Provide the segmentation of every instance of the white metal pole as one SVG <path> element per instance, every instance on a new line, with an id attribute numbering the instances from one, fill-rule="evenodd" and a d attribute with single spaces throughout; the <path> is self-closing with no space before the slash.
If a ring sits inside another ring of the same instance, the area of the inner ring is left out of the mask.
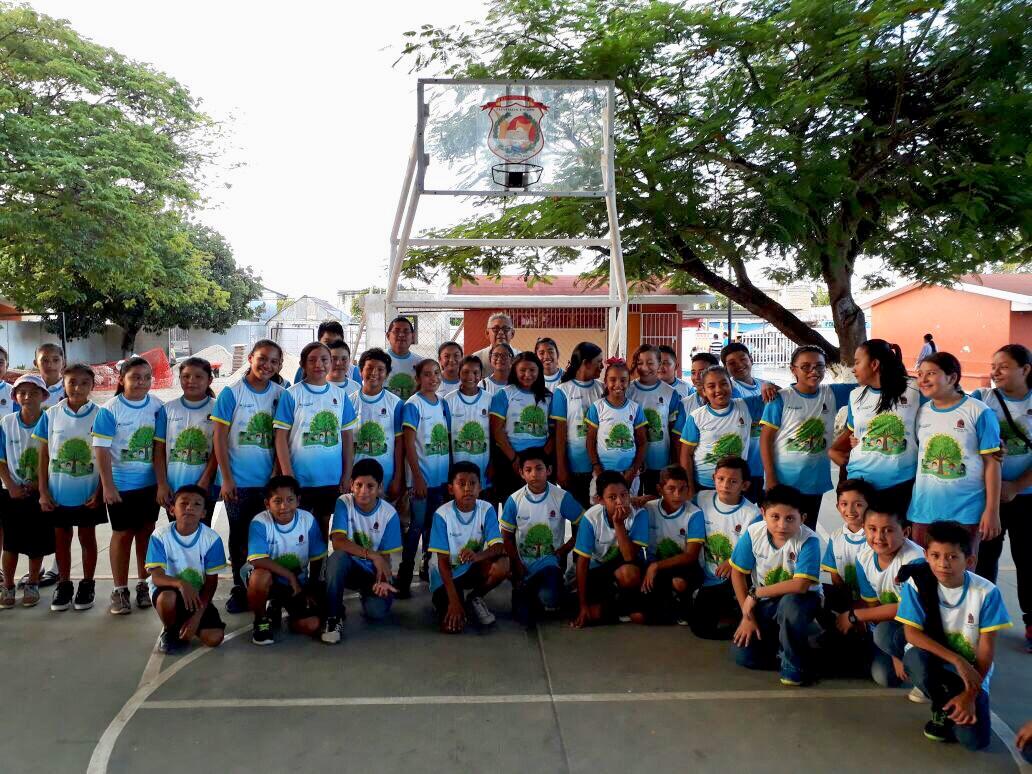
<path id="1" fill-rule="evenodd" d="M 615 89 L 610 85 L 607 104 L 603 116 L 603 167 L 605 178 L 607 216 L 610 228 L 610 250 L 611 290 L 616 287 L 616 296 L 620 303 L 617 331 L 619 343 L 619 352 L 626 357 L 628 353 L 627 323 L 628 311 L 628 291 L 620 237 L 618 212 L 616 202 L 616 188 L 614 164 L 614 138 L 613 134 Z"/>
<path id="2" fill-rule="evenodd" d="M 409 210 L 413 207 L 411 196 L 415 189 L 413 183 L 415 171 L 417 165 L 418 145 L 418 131 L 414 136 L 410 154 L 391 232 L 389 247 L 388 285 L 387 289 L 386 308 L 387 320 L 392 319 L 394 315 L 391 307 L 396 296 L 397 282 L 400 276 L 401 262 L 405 259 L 398 256 L 398 238 L 399 230 L 406 212 L 406 202 L 409 201 Z"/>

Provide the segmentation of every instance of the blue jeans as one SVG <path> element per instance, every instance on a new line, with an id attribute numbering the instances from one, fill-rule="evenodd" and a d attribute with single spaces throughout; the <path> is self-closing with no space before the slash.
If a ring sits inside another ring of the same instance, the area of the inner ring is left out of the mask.
<path id="1" fill-rule="evenodd" d="M 554 612 L 560 608 L 563 575 L 559 567 L 547 566 L 537 572 L 532 576 L 526 577 L 520 587 L 512 586 L 512 606 L 514 619 L 525 625 L 539 618 L 542 612 Z"/>
<path id="2" fill-rule="evenodd" d="M 746 647 L 733 646 L 736 663 L 751 669 L 772 669 L 777 665 L 778 649 L 780 645 L 781 674 L 792 679 L 800 679 L 808 677 L 813 673 L 812 658 L 808 641 L 808 631 L 820 605 L 820 596 L 813 591 L 800 594 L 788 594 L 778 598 L 759 602 L 753 610 L 753 614 L 760 628 L 762 639 L 753 638 Z"/>
<path id="3" fill-rule="evenodd" d="M 249 527 L 254 517 L 265 509 L 263 490 L 260 486 L 243 488 L 238 487 L 236 501 L 226 501 L 225 505 L 229 527 L 229 550 L 234 586 L 241 587 L 245 585 L 240 576 L 240 569 L 246 563 Z"/>
<path id="4" fill-rule="evenodd" d="M 878 622 L 873 631 L 873 640 L 874 646 L 872 650 L 871 675 L 875 682 L 884 687 L 897 687 L 902 684 L 896 673 L 892 662 L 893 657 L 902 659 L 904 654 L 906 642 L 903 625 L 894 620 Z"/>
<path id="5" fill-rule="evenodd" d="M 429 537 L 434 514 L 444 501 L 447 491 L 445 485 L 439 486 L 427 486 L 427 498 L 420 499 L 413 496 L 411 500 L 411 515 L 409 524 L 403 539 L 403 546 L 402 563 L 411 565 L 414 561 L 422 537 L 424 552 L 428 550 Z"/>
<path id="6" fill-rule="evenodd" d="M 359 592 L 365 617 L 372 620 L 381 620 L 387 616 L 394 600 L 393 593 L 384 599 L 372 593 L 372 587 L 375 581 L 375 575 L 350 555 L 342 551 L 335 551 L 328 557 L 326 567 L 327 593 L 327 617 L 340 617 L 344 608 L 342 600 L 345 589 L 352 589 Z"/>
<path id="7" fill-rule="evenodd" d="M 949 700 L 963 691 L 963 682 L 950 665 L 934 655 L 917 647 L 911 647 L 905 654 L 903 658 L 905 669 L 915 686 L 921 689 L 932 701 L 933 709 L 941 710 Z M 970 750 L 980 750 L 989 745 L 991 738 L 991 722 L 988 692 L 981 688 L 975 701 L 976 723 L 969 725 L 954 725 L 954 731 L 958 742 Z"/>

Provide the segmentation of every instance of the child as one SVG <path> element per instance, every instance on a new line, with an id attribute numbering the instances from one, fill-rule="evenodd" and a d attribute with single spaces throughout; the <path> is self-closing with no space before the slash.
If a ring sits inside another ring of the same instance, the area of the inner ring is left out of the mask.
<path id="1" fill-rule="evenodd" d="M 95 531 L 97 525 L 107 522 L 106 510 L 102 506 L 95 454 L 91 444 L 93 427 L 99 408 L 88 398 L 96 380 L 92 369 L 86 364 L 72 364 L 64 370 L 63 390 L 67 397 L 44 412 L 31 437 L 41 442 L 38 468 L 40 507 L 49 514 L 55 529 L 55 553 L 60 577 L 51 604 L 51 611 L 65 611 L 74 604 L 75 610 L 86 610 L 93 606 L 95 595 L 95 572 L 98 554 Z M 83 578 L 75 589 L 70 579 L 71 565 L 71 541 L 77 529 L 81 551 Z"/>
<path id="2" fill-rule="evenodd" d="M 690 369 L 691 385 L 686 396 L 682 398 L 682 405 L 683 413 L 687 414 L 706 405 L 703 383 L 703 375 L 709 368 L 720 365 L 718 358 L 708 352 L 696 352 L 691 356 Z"/>
<path id="3" fill-rule="evenodd" d="M 459 370 L 460 389 L 451 392 L 445 399 L 451 416 L 451 441 L 453 461 L 470 461 L 478 466 L 486 493 L 490 487 L 490 416 L 491 396 L 478 385 L 481 380 L 483 367 L 479 357 L 468 356 L 462 359 Z M 493 497 L 482 493 L 483 498 L 491 502 Z"/>
<path id="4" fill-rule="evenodd" d="M 203 523 L 210 526 L 217 498 L 213 485 L 217 464 L 213 448 L 214 425 L 211 419 L 211 413 L 215 400 L 212 388 L 213 372 L 210 363 L 202 358 L 189 357 L 179 365 L 179 377 L 183 396 L 160 406 L 155 422 L 154 468 L 157 485 L 157 502 L 166 509 L 170 521 L 174 518 L 172 511 L 172 495 L 185 485 L 196 485 L 208 492 Z"/>
<path id="5" fill-rule="evenodd" d="M 478 499 L 480 491 L 479 469 L 471 462 L 456 462 L 450 472 L 448 489 L 454 500 L 439 507 L 434 515 L 429 549 L 438 559 L 432 566 L 430 582 L 433 603 L 441 631 L 447 633 L 463 632 L 468 614 L 482 627 L 495 623 L 495 617 L 484 602 L 484 596 L 503 581 L 509 575 L 509 561 L 504 555 L 496 511 L 490 504 Z M 470 594 L 464 599 L 466 590 Z"/>
<path id="6" fill-rule="evenodd" d="M 836 492 L 836 507 L 844 523 L 830 533 L 820 568 L 829 573 L 832 583 L 831 587 L 825 589 L 825 599 L 828 608 L 837 612 L 850 610 L 860 597 L 857 573 L 857 556 L 867 544 L 864 525 L 864 515 L 874 495 L 874 489 L 863 479 L 847 479 L 838 485 Z"/>
<path id="7" fill-rule="evenodd" d="M 345 338 L 344 330 L 342 324 L 336 320 L 325 320 L 318 325 L 316 340 L 331 347 L 331 352 L 336 351 L 335 342 L 339 341 L 343 342 Z M 354 382 L 353 386 L 349 384 L 346 394 L 350 394 L 354 389 L 360 387 L 362 380 L 357 365 L 352 364 L 347 375 Z M 293 379 L 294 384 L 304 381 L 304 373 L 303 364 L 299 364 Z M 339 372 L 331 378 L 338 381 L 344 381 Z M 350 349 L 345 343 L 344 345 L 350 360 Z"/>
<path id="8" fill-rule="evenodd" d="M 720 361 L 732 377 L 733 397 L 745 398 L 763 394 L 765 388 L 778 389 L 776 385 L 753 377 L 752 372 L 753 361 L 748 347 L 740 342 L 731 342 L 723 348 L 720 354 Z M 748 454 L 746 458 L 750 466 L 750 488 L 747 494 L 753 502 L 757 502 L 762 498 L 763 484 L 763 468 L 759 441 L 761 433 L 760 416 L 754 416 L 751 429 Z"/>
<path id="9" fill-rule="evenodd" d="M 645 469 L 642 474 L 642 493 L 650 497 L 656 494 L 660 474 L 671 462 L 673 449 L 678 448 L 671 441 L 672 437 L 679 437 L 681 401 L 675 388 L 659 379 L 659 350 L 651 345 L 642 345 L 635 353 L 637 379 L 631 383 L 627 393 L 628 398 L 642 406 L 647 423 L 646 433 L 647 445 L 645 460 Z"/>
<path id="10" fill-rule="evenodd" d="M 742 620 L 733 638 L 736 663 L 750 669 L 769 669 L 775 667 L 780 643 L 780 683 L 791 686 L 802 686 L 814 678 L 808 639 L 808 629 L 820 606 L 819 564 L 820 550 L 817 535 L 803 523 L 802 510 L 805 498 L 795 489 L 781 484 L 768 490 L 762 506 L 763 522 L 750 525 L 736 545 L 731 558 L 731 579 L 742 614 Z"/>
<path id="11" fill-rule="evenodd" d="M 127 582 L 134 542 L 138 580 L 136 587 L 136 603 L 139 608 L 151 607 L 145 560 L 149 538 L 154 529 L 159 509 L 153 458 L 156 417 L 163 404 L 161 400 L 150 394 L 152 371 L 149 362 L 140 357 L 130 357 L 121 364 L 116 395 L 99 410 L 93 426 L 93 444 L 112 531 L 109 554 L 114 586 L 109 611 L 113 615 L 126 615 L 132 612 Z"/>
<path id="12" fill-rule="evenodd" d="M 274 420 L 276 455 L 280 472 L 284 475 L 297 478 L 301 487 L 300 506 L 316 517 L 324 536 L 328 534 L 329 524 L 338 496 L 349 488 L 354 447 L 353 430 L 356 424 L 356 413 L 352 403 L 340 389 L 328 383 L 331 366 L 331 353 L 327 346 L 314 341 L 302 349 L 301 358 L 305 371 L 305 380 L 292 386 L 279 397 Z"/>
<path id="13" fill-rule="evenodd" d="M 648 502 L 645 507 L 649 525 L 649 539 L 647 551 L 647 566 L 641 588 L 645 602 L 647 620 L 651 623 L 676 621 L 680 626 L 689 624 L 692 595 L 701 582 L 700 555 L 705 539 L 705 524 L 703 514 L 688 498 L 690 478 L 681 466 L 671 465 L 661 470 L 658 483 L 660 498 Z"/>
<path id="14" fill-rule="evenodd" d="M 36 348 L 34 362 L 36 367 L 47 386 L 49 395 L 42 408 L 47 409 L 56 405 L 66 397 L 63 377 L 65 365 L 64 353 L 60 345 L 48 342 L 40 345 Z"/>
<path id="15" fill-rule="evenodd" d="M 401 495 L 404 480 L 402 430 L 402 416 L 403 402 L 393 393 L 383 388 L 391 369 L 391 357 L 381 348 L 372 348 L 362 354 L 359 361 L 362 378 L 361 389 L 351 394 L 350 399 L 357 419 L 355 463 L 365 459 L 372 459 L 379 463 L 383 472 L 383 482 L 387 485 L 386 496 L 393 502 Z"/>
<path id="16" fill-rule="evenodd" d="M 356 379 L 352 377 L 354 369 L 351 363 L 351 352 L 349 346 L 341 339 L 335 339 L 325 346 L 329 348 L 331 359 L 331 364 L 328 382 L 333 386 L 338 388 L 345 396 L 349 396 L 362 387 L 361 378 Z"/>
<path id="17" fill-rule="evenodd" d="M 550 453 L 554 445 L 549 432 L 549 417 L 551 413 L 551 391 L 545 387 L 543 369 L 540 362 L 532 352 L 522 352 L 515 359 L 509 375 L 509 384 L 492 397 L 490 413 L 491 435 L 496 451 L 494 462 L 494 495 L 502 502 L 518 488 L 521 482 L 517 454 L 530 448 L 546 448 Z"/>
<path id="18" fill-rule="evenodd" d="M 272 476 L 264 489 L 266 510 L 255 516 L 249 526 L 247 563 L 241 570 L 241 577 L 247 589 L 247 602 L 254 616 L 252 643 L 262 646 L 274 644 L 273 627 L 280 625 L 281 607 L 287 611 L 289 628 L 295 633 L 311 636 L 320 631 L 320 616 L 312 593 L 306 586 L 309 578 L 318 579 L 327 548 L 318 524 L 312 514 L 299 508 L 300 485 L 292 476 Z"/>
<path id="19" fill-rule="evenodd" d="M 54 529 L 41 512 L 37 487 L 40 441 L 32 438 L 32 434 L 42 415 L 42 404 L 49 396 L 47 386 L 40 376 L 26 374 L 17 379 L 11 392 L 19 407 L 17 413 L 4 413 L 0 421 L 0 480 L 8 497 L 0 517 L 3 525 L 2 586 L 0 593 L 0 609 L 9 609 L 15 606 L 15 575 L 19 553 L 29 558 L 28 580 L 23 587 L 21 604 L 25 607 L 32 607 L 39 603 L 39 584 L 42 561 L 45 556 L 54 553 Z"/>
<path id="20" fill-rule="evenodd" d="M 438 348 L 438 361 L 442 373 L 441 383 L 438 389 L 438 397 L 443 398 L 460 387 L 459 369 L 464 355 L 462 346 L 452 340 L 441 344 Z"/>
<path id="21" fill-rule="evenodd" d="M 267 338 L 255 343 L 248 357 L 249 370 L 241 380 L 220 391 L 211 415 L 214 425 L 213 443 L 219 470 L 217 481 L 221 486 L 220 498 L 224 501 L 229 525 L 229 550 L 234 582 L 226 607 L 227 613 L 238 614 L 247 610 L 247 597 L 240 571 L 246 559 L 249 524 L 255 515 L 263 510 L 263 489 L 274 471 L 274 417 L 283 389 L 271 381 L 282 362 L 282 348 Z"/>
<path id="22" fill-rule="evenodd" d="M 600 502 L 585 512 L 578 526 L 574 552 L 577 556 L 576 577 L 579 610 L 571 625 L 578 629 L 590 624 L 630 618 L 633 613 L 640 613 L 641 604 L 640 595 L 643 562 L 642 549 L 648 546 L 648 515 L 642 510 L 636 511 L 632 508 L 628 483 L 618 471 L 606 470 L 599 474 L 597 481 Z"/>
<path id="23" fill-rule="evenodd" d="M 703 582 L 695 597 L 691 619 L 692 632 L 697 636 L 706 639 L 729 639 L 738 626 L 740 613 L 733 585 L 729 580 L 733 569 L 730 562 L 733 551 L 748 527 L 762 520 L 759 508 L 743 496 L 749 487 L 750 469 L 746 461 L 738 457 L 725 457 L 717 462 L 714 474 L 715 490 L 700 491 L 695 500 L 703 515 L 705 535 L 703 563 Z"/>
<path id="24" fill-rule="evenodd" d="M 410 318 L 399 316 L 392 320 L 388 327 L 387 336 L 389 346 L 388 353 L 392 362 L 391 375 L 386 388 L 405 402 L 418 390 L 418 380 L 415 374 L 416 365 L 423 359 L 410 351 L 414 338 L 414 329 Z"/>
<path id="25" fill-rule="evenodd" d="M 407 480 L 411 493 L 411 517 L 404 537 L 402 558 L 398 575 L 398 598 L 409 598 L 416 552 L 422 538 L 424 553 L 420 575 L 429 575 L 429 542 L 433 515 L 445 499 L 450 457 L 450 434 L 451 418 L 447 404 L 435 395 L 440 382 L 440 368 L 434 360 L 425 360 L 417 364 L 415 374 L 420 390 L 406 401 L 403 411 L 403 425 Z"/>
<path id="26" fill-rule="evenodd" d="M 541 337 L 536 341 L 534 353 L 542 364 L 546 388 L 554 392 L 561 381 L 563 376 L 563 369 L 559 367 L 559 350 L 556 341 L 549 337 Z"/>
<path id="27" fill-rule="evenodd" d="M 676 351 L 668 345 L 660 345 L 658 349 L 659 355 L 659 366 L 658 375 L 661 380 L 674 388 L 683 402 L 691 391 L 691 386 L 682 380 Z"/>
<path id="28" fill-rule="evenodd" d="M 9 357 L 6 349 L 0 346 L 0 416 L 9 413 L 13 413 L 17 412 L 17 406 L 14 399 L 12 387 L 6 380 L 6 376 L 9 364 Z"/>
<path id="29" fill-rule="evenodd" d="M 150 574 L 148 583 L 153 605 L 163 626 L 158 643 L 159 652 L 170 653 L 182 650 L 196 635 L 205 646 L 216 647 L 223 641 L 225 626 L 213 602 L 219 571 L 227 566 L 224 546 L 220 535 L 201 522 L 205 515 L 209 493 L 208 489 L 189 483 L 176 491 L 172 506 L 174 521 L 168 528 L 150 536 L 145 565 Z"/>
<path id="30" fill-rule="evenodd" d="M 591 459 L 588 452 L 586 414 L 589 407 L 602 397 L 602 384 L 598 381 L 602 368 L 602 349 L 590 342 L 581 342 L 574 349 L 559 385 L 553 392 L 551 418 L 555 424 L 555 449 L 558 483 L 575 497 L 584 509 L 590 505 L 588 493 L 591 479 Z"/>
<path id="31" fill-rule="evenodd" d="M 960 387 L 961 369 L 959 361 L 950 353 L 940 352 L 925 358 L 918 370 L 918 388 L 929 401 L 917 413 L 918 471 L 908 517 L 912 524 L 912 536 L 915 542 L 927 548 L 925 533 L 931 523 L 949 518 L 965 526 L 971 534 L 971 553 L 977 555 L 979 541 L 992 539 L 1000 533 L 999 507 L 1000 503 L 1001 469 L 996 453 L 1000 451 L 1000 426 L 995 414 L 985 403 L 964 394 Z"/>
<path id="32" fill-rule="evenodd" d="M 522 624 L 529 625 L 542 615 L 556 612 L 559 608 L 562 579 L 567 557 L 574 545 L 574 538 L 565 539 L 565 524 L 578 525 L 583 509 L 569 493 L 547 481 L 552 472 L 542 448 L 529 448 L 519 454 L 521 476 L 526 484 L 506 499 L 500 520 L 500 524 L 511 571 L 513 616 Z"/>
<path id="33" fill-rule="evenodd" d="M 638 488 L 635 479 L 643 468 L 647 445 L 646 422 L 643 410 L 640 405 L 626 397 L 629 380 L 628 368 L 621 359 L 609 363 L 605 370 L 603 397 L 590 406 L 585 418 L 587 426 L 587 447 L 592 466 L 592 474 L 596 478 L 604 471 L 615 471 L 623 474 L 628 485 L 636 495 Z M 596 483 L 596 493 L 600 494 Z"/>
<path id="34" fill-rule="evenodd" d="M 492 373 L 481 381 L 480 386 L 492 397 L 509 384 L 509 377 L 515 355 L 511 347 L 503 342 L 491 347 L 489 351 L 489 365 Z"/>
<path id="35" fill-rule="evenodd" d="M 400 520 L 393 506 L 380 498 L 384 470 L 375 459 L 364 459 L 355 464 L 351 480 L 351 493 L 343 495 L 337 501 L 330 534 L 333 550 L 327 561 L 327 617 L 321 635 L 322 642 L 334 644 L 341 640 L 346 612 L 342 600 L 346 588 L 359 591 L 364 616 L 370 620 L 382 620 L 389 613 L 396 589 L 392 584 L 391 554 L 401 551 L 402 545 Z"/>
<path id="36" fill-rule="evenodd" d="M 927 565 L 915 565 L 903 587 L 896 620 L 903 624 L 908 647 L 902 659 L 909 679 L 932 701 L 932 720 L 924 727 L 925 736 L 934 741 L 957 741 L 970 750 L 982 749 L 990 743 L 991 717 L 989 694 L 997 632 L 1011 625 L 1000 592 L 995 585 L 969 571 L 974 565 L 970 529 L 956 522 L 935 522 L 927 526 L 925 553 Z M 925 358 L 922 369 L 930 362 Z"/>

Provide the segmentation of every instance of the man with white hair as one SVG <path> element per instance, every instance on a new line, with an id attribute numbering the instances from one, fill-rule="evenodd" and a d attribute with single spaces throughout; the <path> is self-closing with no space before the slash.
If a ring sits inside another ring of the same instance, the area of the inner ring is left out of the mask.
<path id="1" fill-rule="evenodd" d="M 479 357 L 484 365 L 484 375 L 490 374 L 490 348 L 499 343 L 505 343 L 511 346 L 515 331 L 511 317 L 503 312 L 496 312 L 489 317 L 487 324 L 488 345 L 472 354 Z M 513 348 L 514 355 L 520 351 Z"/>

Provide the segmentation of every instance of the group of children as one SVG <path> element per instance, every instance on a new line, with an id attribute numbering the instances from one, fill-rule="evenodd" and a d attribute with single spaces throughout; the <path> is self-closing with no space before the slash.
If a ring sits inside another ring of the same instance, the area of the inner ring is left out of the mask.
<path id="1" fill-rule="evenodd" d="M 16 410 L 0 422 L 0 476 L 5 486 L 2 608 L 14 606 L 13 572 L 19 553 L 31 558 L 22 604 L 36 604 L 43 556 L 56 551 L 59 578 L 51 609 L 92 606 L 97 524 L 111 520 L 112 615 L 132 612 L 127 575 L 135 547 L 138 607 L 154 606 L 163 624 L 161 649 L 178 650 L 194 637 L 217 646 L 225 627 L 212 603 L 220 569 L 233 568 L 228 613 L 253 612 L 253 643 L 271 645 L 285 610 L 290 630 L 336 644 L 344 634 L 344 592 L 357 590 L 366 619 L 383 619 L 395 600 L 410 597 L 418 553 L 441 631 L 452 633 L 495 622 L 484 596 L 508 579 L 514 618 L 524 624 L 567 613 L 574 627 L 617 621 L 684 624 L 701 638 L 730 639 L 737 663 L 750 668 L 777 668 L 785 685 L 805 685 L 817 677 L 822 652 L 866 670 L 882 685 L 913 684 L 912 698 L 933 702 L 926 735 L 980 748 L 988 743 L 988 688 L 996 630 L 1011 625 L 994 582 L 1002 527 L 1010 531 L 1026 627 L 1030 621 L 1026 516 L 1032 503 L 1032 365 L 1027 347 L 1007 344 L 993 358 L 994 389 L 964 394 L 956 357 L 938 352 L 921 361 L 915 384 L 885 342 L 871 339 L 856 350 L 856 385 L 824 385 L 825 353 L 803 346 L 791 356 L 792 385 L 783 388 L 752 378 L 749 351 L 739 343 L 693 356 L 690 385 L 680 380 L 674 350 L 643 345 L 627 364 L 582 341 L 561 370 L 557 343 L 544 337 L 527 353 L 496 343 L 486 365 L 451 341 L 440 346 L 437 361 L 414 355 L 412 322 L 401 316 L 388 326 L 388 348 L 366 350 L 354 370 L 338 324 L 324 324 L 318 341 L 304 347 L 295 385 L 281 383 L 282 351 L 272 340 L 254 344 L 245 377 L 213 396 L 211 365 L 192 357 L 178 368 L 183 396 L 164 404 L 150 393 L 151 366 L 140 357 L 122 362 L 117 395 L 99 408 L 89 400 L 94 378 L 89 366 L 58 364 L 18 379 L 9 398 Z M 843 524 L 833 531 L 823 556 L 815 530 L 822 496 L 832 489 L 832 461 L 847 471 L 835 493 Z M 72 589 L 69 552 L 75 529 L 83 550 L 83 581 Z M 218 498 L 226 503 L 229 553 L 209 524 Z M 165 507 L 174 524 L 154 533 L 159 507 Z M 835 414 L 848 406 L 845 429 L 835 436 Z"/>

